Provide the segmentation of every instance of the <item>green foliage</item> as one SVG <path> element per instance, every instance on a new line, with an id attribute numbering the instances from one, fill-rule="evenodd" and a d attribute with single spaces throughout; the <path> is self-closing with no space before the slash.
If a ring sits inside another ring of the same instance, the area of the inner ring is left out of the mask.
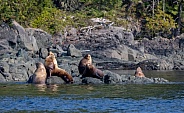
<path id="1" fill-rule="evenodd" d="M 90 8 L 101 10 L 108 10 L 106 11 L 113 9 L 111 8 L 115 9 L 120 7 L 122 2 L 120 1 L 122 0 L 80 0 L 80 2 L 85 2 L 85 4 L 93 4 L 89 6 L 91 7 Z"/>
<path id="2" fill-rule="evenodd" d="M 70 26 L 78 28 L 86 26 L 91 25 L 89 19 L 94 18 L 105 18 L 113 21 L 115 26 L 121 26 L 127 28 L 127 26 L 132 26 L 135 24 L 142 26 L 142 30 L 144 26 L 144 32 L 151 33 L 151 36 L 155 36 L 155 35 L 160 33 L 164 34 L 168 34 L 171 28 L 177 27 L 174 20 L 177 19 L 178 11 L 178 4 L 172 4 L 177 2 L 179 0 L 165 0 L 165 9 L 164 13 L 161 9 L 163 5 L 161 0 L 155 0 L 155 3 L 159 3 L 153 8 L 153 1 L 151 0 L 140 2 L 142 0 L 130 0 L 131 4 L 126 4 L 121 7 L 122 3 L 129 0 L 0 0 L 0 21 L 11 22 L 11 20 L 15 20 L 19 23 L 25 27 L 31 27 L 40 28 L 52 34 L 60 31 L 66 29 L 64 28 Z M 67 8 L 63 10 L 56 8 L 57 4 L 53 4 L 53 1 L 59 3 L 63 3 L 68 5 L 63 8 Z M 131 5 L 126 12 L 126 5 Z M 184 22 L 183 16 L 184 14 L 183 12 L 181 21 Z M 156 12 L 153 17 L 152 11 Z M 137 5 L 141 3 L 141 8 Z M 66 9 L 72 9 L 72 11 L 68 10 L 66 12 Z M 142 20 L 146 20 L 146 22 L 141 22 Z"/>
<path id="3" fill-rule="evenodd" d="M 158 9 L 154 16 L 155 17 L 146 17 L 147 22 L 146 24 L 146 28 L 148 31 L 153 36 L 156 34 L 164 34 L 162 33 L 170 34 L 171 27 L 172 28 L 176 28 L 176 26 L 174 25 L 176 25 L 174 20 L 173 20 L 171 16 L 163 12 L 162 10 Z"/>
<path id="4" fill-rule="evenodd" d="M 58 32 L 59 32 L 65 28 L 65 27 L 73 24 L 72 18 L 69 15 L 68 17 L 64 11 L 61 11 L 55 8 L 45 8 L 40 15 L 41 16 L 37 16 L 37 18 L 36 18 L 32 21 L 31 22 L 31 26 L 33 26 L 33 27 L 42 29 L 52 34 Z"/>
<path id="5" fill-rule="evenodd" d="M 28 25 L 30 21 L 31 20 L 33 19 L 40 14 L 45 7 L 52 7 L 53 5 L 51 0 L 38 0 L 40 1 L 36 0 L 1 0 L 0 3 L 1 7 L 0 8 L 0 19 L 3 21 L 10 21 L 12 19 L 16 20 L 18 22 L 22 25 Z"/>

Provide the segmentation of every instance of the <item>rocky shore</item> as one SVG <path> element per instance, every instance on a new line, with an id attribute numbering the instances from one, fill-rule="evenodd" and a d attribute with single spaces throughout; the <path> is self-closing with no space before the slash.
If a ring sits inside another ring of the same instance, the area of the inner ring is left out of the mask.
<path id="1" fill-rule="evenodd" d="M 115 69 L 119 69 L 136 70 L 137 67 L 140 67 L 144 70 L 184 70 L 184 34 L 175 38 L 171 39 L 165 39 L 160 37 L 156 37 L 151 40 L 146 39 L 138 40 L 134 40 L 133 34 L 119 27 L 113 27 L 102 29 L 94 30 L 89 33 L 86 33 L 78 31 L 74 28 L 72 28 L 65 35 L 59 34 L 51 35 L 44 31 L 40 29 L 28 28 L 24 28 L 17 23 L 18 22 L 13 21 L 12 26 L 5 23 L 0 25 L 0 82 L 12 82 L 17 81 L 26 82 L 29 78 L 34 72 L 36 68 L 36 62 L 41 62 L 43 63 L 49 51 L 51 51 L 56 54 L 59 67 L 64 69 L 73 76 L 74 80 L 74 84 L 90 84 L 88 83 L 97 84 L 103 83 L 110 84 L 140 83 L 142 84 L 147 83 L 167 83 L 168 81 L 162 78 L 157 78 L 137 77 L 130 75 L 121 75 L 114 73 L 108 70 Z M 88 77 L 81 79 L 77 67 L 79 62 L 83 55 L 87 54 L 87 53 L 91 54 L 95 66 L 103 71 L 105 75 L 103 79 L 99 79 L 93 78 Z M 60 78 L 54 76 L 47 79 L 47 83 L 51 84 L 55 83 L 62 84 L 65 82 Z"/>

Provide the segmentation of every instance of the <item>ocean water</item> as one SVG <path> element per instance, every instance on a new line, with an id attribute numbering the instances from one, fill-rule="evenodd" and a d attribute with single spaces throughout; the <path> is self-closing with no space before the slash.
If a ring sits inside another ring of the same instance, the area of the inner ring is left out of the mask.
<path id="1" fill-rule="evenodd" d="M 48 113 L 46 112 L 53 113 L 70 112 L 79 113 L 84 112 L 88 113 L 90 112 L 94 113 L 98 112 L 103 113 L 111 113 L 109 112 L 118 113 L 184 113 L 184 83 L 181 79 L 179 82 L 175 81 L 169 84 L 142 84 L 110 85 L 106 84 L 96 85 L 77 85 L 73 84 L 53 85 L 37 85 L 22 83 L 8 83 L 0 84 L 0 112 L 3 113 Z"/>

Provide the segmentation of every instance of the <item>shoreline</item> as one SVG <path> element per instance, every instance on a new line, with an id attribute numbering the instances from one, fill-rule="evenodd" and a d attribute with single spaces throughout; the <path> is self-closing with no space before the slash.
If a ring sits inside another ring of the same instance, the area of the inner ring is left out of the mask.
<path id="1" fill-rule="evenodd" d="M 135 70 L 137 67 L 141 67 L 142 70 L 184 70 L 184 54 L 184 33 L 180 36 L 173 39 L 165 39 L 160 37 L 150 40 L 144 39 L 140 41 L 135 40 L 131 32 L 125 31 L 118 27 L 109 28 L 105 29 L 101 29 L 92 33 L 88 35 L 80 35 L 73 33 L 65 38 L 61 36 L 52 36 L 43 30 L 31 28 L 24 28 L 14 21 L 11 27 L 7 24 L 2 25 L 5 27 L 0 26 L 1 27 L 0 31 L 2 34 L 0 44 L 0 60 L 1 60 L 0 64 L 1 68 L 0 81 L 27 81 L 29 77 L 33 74 L 36 68 L 35 66 L 36 62 L 40 62 L 44 63 L 44 60 L 48 54 L 50 50 L 57 56 L 56 58 L 60 67 L 60 68 L 64 69 L 74 77 L 78 75 L 78 71 L 77 67 L 80 60 L 86 53 L 92 55 L 93 63 L 97 68 L 105 70 L 119 69 L 130 70 Z"/>

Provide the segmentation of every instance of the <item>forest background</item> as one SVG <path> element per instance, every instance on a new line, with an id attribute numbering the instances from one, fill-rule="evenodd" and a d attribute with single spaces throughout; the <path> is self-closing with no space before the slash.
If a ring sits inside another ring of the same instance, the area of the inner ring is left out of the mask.
<path id="1" fill-rule="evenodd" d="M 145 38 L 152 39 L 153 37 L 160 36 L 167 38 L 172 38 L 179 35 L 184 32 L 184 0 L 0 0 L 0 23 L 5 22 L 11 24 L 12 20 L 16 21 L 24 27 L 28 27 L 39 28 L 44 30 L 51 34 L 54 34 L 59 32 L 63 32 L 72 27 L 79 29 L 83 27 L 92 25 L 90 18 L 101 18 L 108 19 L 114 22 L 114 26 L 123 27 L 130 30 L 134 33 L 134 37 L 137 39 Z"/>

